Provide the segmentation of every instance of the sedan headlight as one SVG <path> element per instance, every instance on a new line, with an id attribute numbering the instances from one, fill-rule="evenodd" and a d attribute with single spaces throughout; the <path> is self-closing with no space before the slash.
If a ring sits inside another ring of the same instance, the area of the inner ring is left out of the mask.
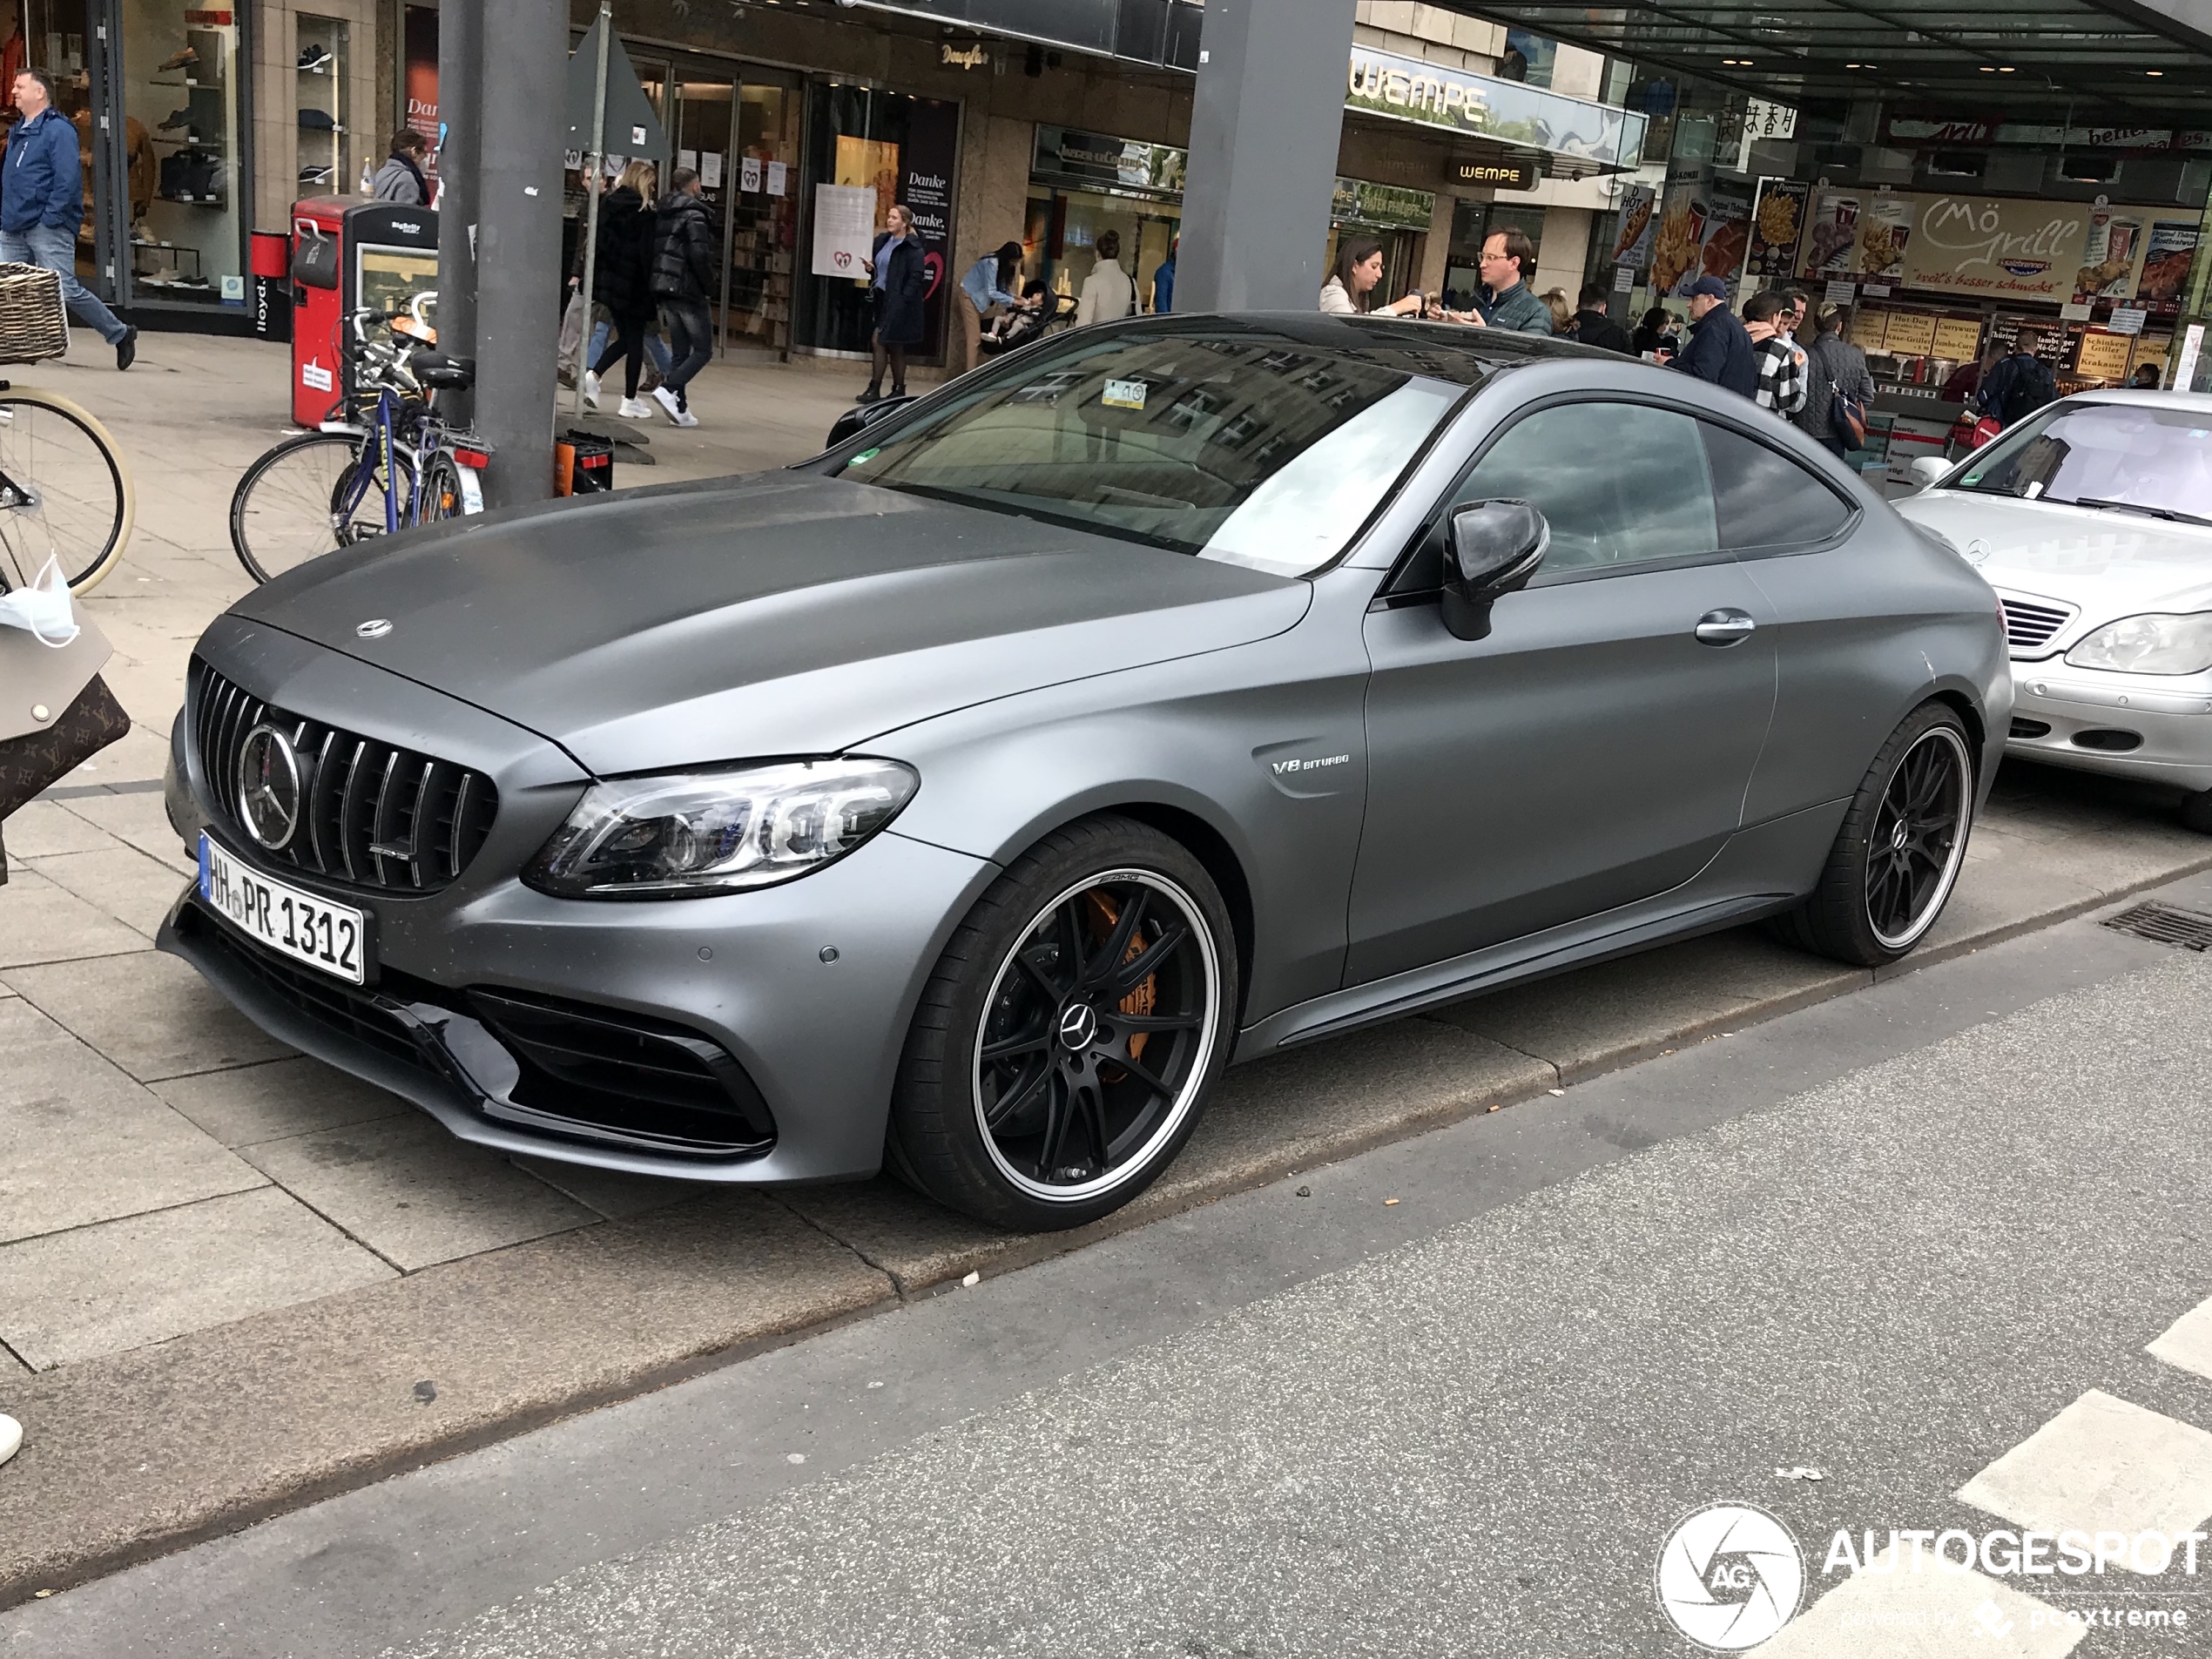
<path id="1" fill-rule="evenodd" d="M 2074 666 L 2149 674 L 2176 675 L 2196 673 L 2212 667 L 2212 613 L 2148 614 L 2122 618 L 2092 632 L 2066 654 L 2065 662 Z"/>
<path id="2" fill-rule="evenodd" d="M 920 781 L 914 770 L 898 762 L 868 759 L 837 759 L 602 782 L 595 784 L 524 873 L 527 884 L 563 898 L 652 898 L 700 896 L 759 887 L 798 878 L 849 853 L 889 822 L 914 795 Z"/>

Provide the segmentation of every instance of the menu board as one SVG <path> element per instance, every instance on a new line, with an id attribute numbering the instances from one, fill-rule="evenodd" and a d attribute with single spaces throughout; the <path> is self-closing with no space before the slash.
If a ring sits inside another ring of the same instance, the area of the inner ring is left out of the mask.
<path id="1" fill-rule="evenodd" d="M 1936 320 L 1932 355 L 1962 363 L 1978 357 L 1981 341 L 1981 324 L 1979 319 L 1946 317 Z"/>
<path id="2" fill-rule="evenodd" d="M 2130 374 L 2147 364 L 2157 366 L 2161 370 L 2161 379 L 2172 343 L 2171 335 L 2142 336 L 2137 340 L 2130 361 Z"/>
<path id="3" fill-rule="evenodd" d="M 1888 314 L 1883 346 L 1889 353 L 1907 356 L 1925 356 L 1934 354 L 1938 319 L 1932 314 L 1893 311 Z"/>
<path id="4" fill-rule="evenodd" d="M 2084 332 L 2074 372 L 2080 376 L 2114 381 L 2126 377 L 2133 340 L 2128 336 L 2093 328 Z"/>

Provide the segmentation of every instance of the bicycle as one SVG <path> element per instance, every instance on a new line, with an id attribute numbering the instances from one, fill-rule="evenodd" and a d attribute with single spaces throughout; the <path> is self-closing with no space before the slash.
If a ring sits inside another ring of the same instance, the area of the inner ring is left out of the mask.
<path id="1" fill-rule="evenodd" d="M 480 470 L 489 462 L 491 448 L 475 435 L 448 425 L 436 409 L 437 393 L 467 388 L 473 381 L 473 363 L 434 353 L 435 335 L 424 314 L 435 294 L 425 293 L 401 314 L 361 307 L 351 316 L 352 408 L 341 401 L 315 431 L 285 440 L 259 458 L 242 476 L 231 503 L 233 547 L 247 573 L 263 583 L 311 559 L 374 537 L 482 510 Z M 387 326 L 389 340 L 373 338 L 371 324 Z"/>
<path id="2" fill-rule="evenodd" d="M 57 562 L 71 590 L 80 594 L 98 585 L 119 563 L 135 519 L 135 494 L 112 436 L 98 419 L 70 398 L 0 380 L 0 592 L 32 583 L 51 556 Z M 67 322 L 57 273 L 25 264 L 0 265 L 0 362 L 28 363 L 59 356 L 68 348 Z"/>

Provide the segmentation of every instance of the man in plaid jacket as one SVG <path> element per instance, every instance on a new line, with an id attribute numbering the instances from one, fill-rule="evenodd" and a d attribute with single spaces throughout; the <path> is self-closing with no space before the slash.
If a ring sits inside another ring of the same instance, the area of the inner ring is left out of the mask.
<path id="1" fill-rule="evenodd" d="M 1755 399 L 1759 406 L 1786 418 L 1804 409 L 1809 390 L 1802 356 L 1777 323 L 1786 301 L 1782 294 L 1769 290 L 1754 295 L 1745 302 L 1743 313 L 1746 330 L 1752 341 L 1758 370 L 1758 381 Z"/>

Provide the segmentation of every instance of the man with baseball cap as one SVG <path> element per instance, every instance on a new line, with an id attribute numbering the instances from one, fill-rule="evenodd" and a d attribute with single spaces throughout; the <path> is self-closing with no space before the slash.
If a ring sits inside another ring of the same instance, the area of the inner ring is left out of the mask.
<path id="1" fill-rule="evenodd" d="M 1681 354 L 1669 360 L 1668 366 L 1734 391 L 1749 399 L 1756 399 L 1758 385 L 1757 357 L 1744 326 L 1727 307 L 1727 288 L 1723 280 L 1708 274 L 1701 277 L 1688 288 L 1688 307 L 1692 321 L 1690 338 Z"/>

